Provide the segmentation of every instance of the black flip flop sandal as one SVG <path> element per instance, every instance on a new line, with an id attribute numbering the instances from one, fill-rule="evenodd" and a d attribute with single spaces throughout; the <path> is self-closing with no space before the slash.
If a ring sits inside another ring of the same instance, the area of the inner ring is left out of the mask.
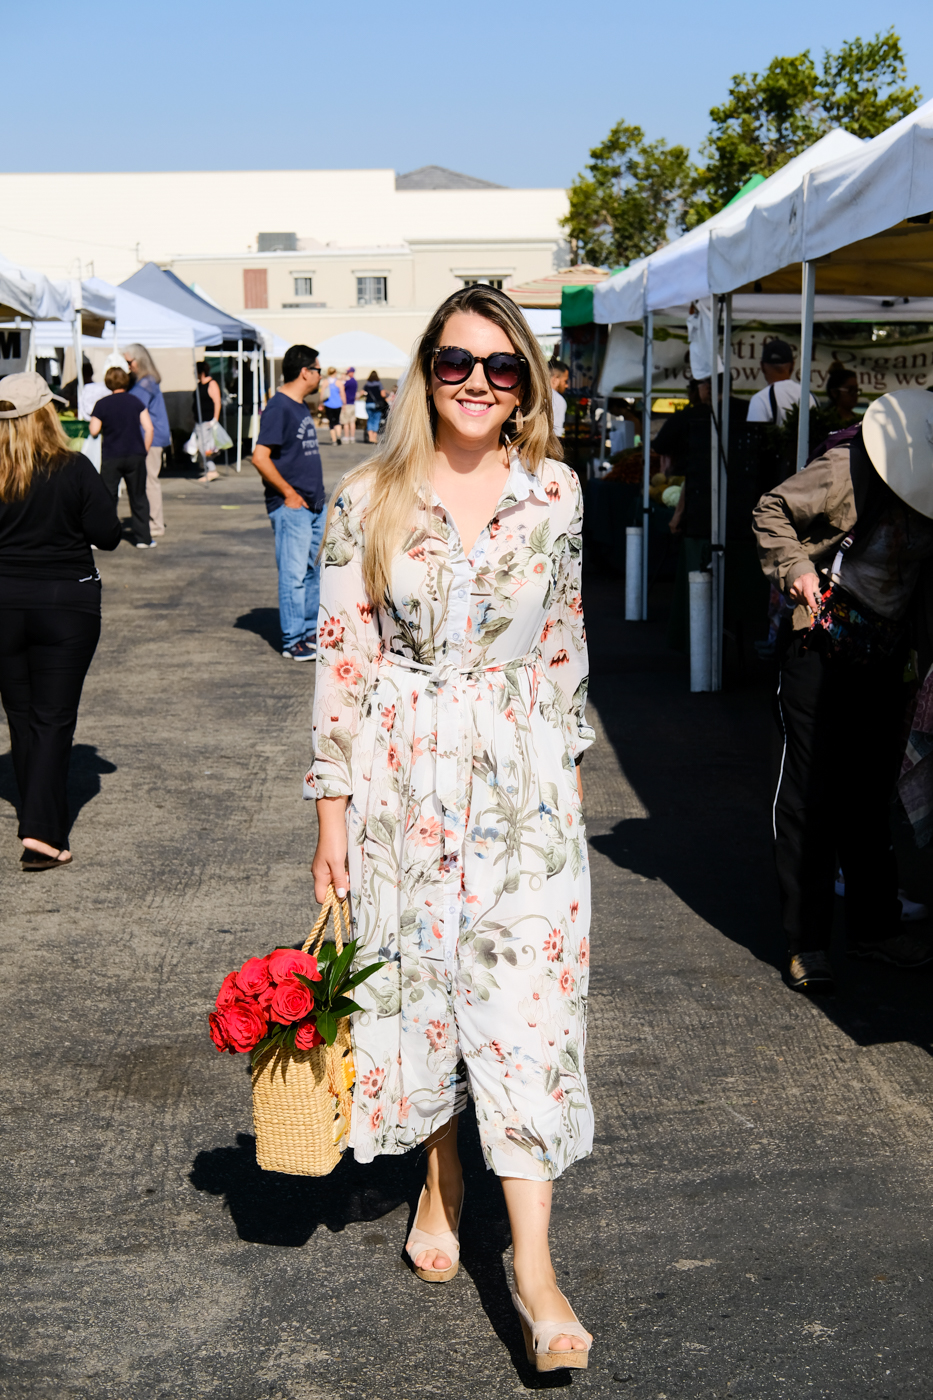
<path id="1" fill-rule="evenodd" d="M 72 863 L 73 857 L 70 853 L 65 859 L 61 859 L 61 853 L 56 857 L 49 856 L 41 852 L 33 851 L 27 848 L 21 857 L 21 865 L 24 872 L 37 872 L 65 866 Z"/>

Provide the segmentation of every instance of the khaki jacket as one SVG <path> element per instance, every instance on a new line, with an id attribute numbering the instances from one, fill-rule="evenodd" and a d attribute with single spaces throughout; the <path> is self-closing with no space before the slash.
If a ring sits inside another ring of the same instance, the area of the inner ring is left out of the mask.
<path id="1" fill-rule="evenodd" d="M 864 451 L 851 455 L 849 442 L 830 450 L 760 499 L 753 513 L 753 528 L 764 573 L 784 594 L 801 575 L 830 568 L 841 541 L 855 527 L 875 473 Z M 933 661 L 933 572 L 932 561 L 924 563 L 911 607 L 913 641 L 918 653 L 919 673 L 922 679 Z M 812 618 L 805 604 L 795 606 L 792 621 L 794 631 L 810 627 Z"/>

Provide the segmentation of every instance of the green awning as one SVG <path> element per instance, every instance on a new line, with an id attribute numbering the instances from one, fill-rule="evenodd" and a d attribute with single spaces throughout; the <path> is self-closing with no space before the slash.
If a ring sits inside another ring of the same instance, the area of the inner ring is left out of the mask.
<path id="1" fill-rule="evenodd" d="M 561 291 L 561 327 L 589 324 L 594 321 L 593 285 L 564 286 Z"/>
<path id="2" fill-rule="evenodd" d="M 723 208 L 728 208 L 763 183 L 766 177 L 763 174 L 757 173 L 751 176 L 739 190 L 727 203 Z"/>

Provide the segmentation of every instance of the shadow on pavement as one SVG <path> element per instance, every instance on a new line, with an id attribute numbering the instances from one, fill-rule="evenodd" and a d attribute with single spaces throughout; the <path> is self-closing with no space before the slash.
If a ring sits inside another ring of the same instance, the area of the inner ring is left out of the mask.
<path id="1" fill-rule="evenodd" d="M 424 1177 L 423 1153 L 415 1149 L 401 1156 L 381 1156 L 370 1164 L 357 1164 L 349 1151 L 330 1175 L 316 1178 L 262 1171 L 256 1160 L 255 1138 L 240 1132 L 235 1144 L 198 1152 L 188 1178 L 195 1190 L 223 1198 L 241 1240 L 281 1248 L 302 1248 L 321 1226 L 337 1234 L 353 1223 L 375 1223 L 407 1203 L 409 1210 L 405 1239 L 411 1229 Z M 484 1311 L 500 1340 L 509 1353 L 527 1389 L 548 1389 L 570 1384 L 568 1372 L 539 1376 L 527 1361 L 520 1327 L 513 1305 L 502 1256 L 512 1242 L 504 1199 L 498 1180 L 484 1165 L 473 1109 L 469 1103 L 459 1128 L 459 1146 L 464 1172 L 465 1197 L 461 1231 L 461 1264 L 474 1283 Z M 363 1242 L 383 1247 L 388 1239 L 375 1230 Z"/>
<path id="2" fill-rule="evenodd" d="M 622 771 L 648 815 L 620 819 L 610 831 L 591 835 L 590 845 L 622 868 L 664 885 L 709 926 L 784 974 L 786 958 L 773 860 L 770 805 L 775 736 L 771 710 L 774 675 L 763 665 L 756 674 L 728 677 L 721 693 L 691 695 L 684 667 L 667 649 L 659 626 L 624 622 L 619 617 L 618 589 L 594 579 L 585 595 L 591 647 L 590 702 L 599 714 Z M 933 1054 L 933 965 L 908 972 L 880 962 L 855 960 L 847 956 L 841 899 L 834 922 L 832 951 L 837 994 L 812 1000 L 843 1032 L 860 1045 L 905 1041 Z M 902 880 L 912 897 L 933 905 L 933 877 L 925 853 L 917 851 L 904 816 L 895 808 L 894 833 Z M 913 927 L 933 939 L 928 923 Z"/>
<path id="3" fill-rule="evenodd" d="M 255 608 L 237 618 L 233 625 L 235 629 L 251 632 L 265 640 L 278 653 L 281 649 L 281 633 L 278 608 Z"/>
<path id="4" fill-rule="evenodd" d="M 101 776 L 117 772 L 117 765 L 101 756 L 94 745 L 78 743 L 72 749 L 67 792 L 71 823 L 75 821 L 81 809 L 99 795 L 102 789 Z M 19 795 L 13 767 L 12 752 L 0 755 L 0 798 L 18 811 Z"/>

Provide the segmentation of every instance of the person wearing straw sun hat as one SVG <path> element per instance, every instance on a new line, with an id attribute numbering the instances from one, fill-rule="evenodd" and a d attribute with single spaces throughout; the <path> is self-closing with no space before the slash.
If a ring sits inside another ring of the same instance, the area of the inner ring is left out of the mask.
<path id="1" fill-rule="evenodd" d="M 101 584 L 90 546 L 109 551 L 117 548 L 122 534 L 115 504 L 93 465 L 83 456 L 71 451 L 53 405 L 55 397 L 39 374 L 23 373 L 0 379 L 0 695 L 9 725 L 14 769 L 20 798 L 19 836 L 23 844 L 22 869 L 33 873 L 71 863 L 66 783 L 81 690 L 99 638 L 101 625 Z"/>
<path id="2" fill-rule="evenodd" d="M 896 867 L 889 825 L 889 806 L 903 748 L 902 727 L 906 707 L 905 666 L 912 647 L 922 677 L 933 661 L 933 395 L 923 390 L 904 390 L 882 396 L 870 406 L 860 427 L 831 435 L 820 457 L 760 499 L 753 518 L 762 567 L 794 609 L 779 641 L 780 673 L 775 709 L 779 753 L 773 807 L 773 827 L 791 986 L 802 991 L 827 991 L 833 983 L 829 952 L 836 853 L 845 872 L 845 912 L 849 954 L 912 969 L 933 961 L 933 941 L 901 930 Z"/>

